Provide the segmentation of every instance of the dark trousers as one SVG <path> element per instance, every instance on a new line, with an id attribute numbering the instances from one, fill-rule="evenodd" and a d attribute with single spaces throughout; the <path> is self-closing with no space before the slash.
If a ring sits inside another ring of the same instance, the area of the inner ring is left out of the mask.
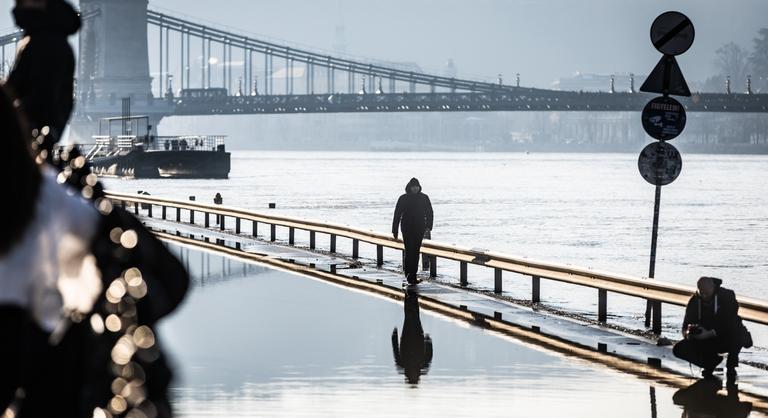
<path id="1" fill-rule="evenodd" d="M 738 366 L 738 358 L 741 347 L 728 347 L 718 338 L 703 340 L 683 340 L 679 342 L 674 346 L 673 351 L 674 355 L 679 358 L 687 361 L 704 369 L 714 369 L 723 360 L 719 353 L 728 353 L 727 363 L 726 364 L 727 368 L 734 368 Z"/>
<path id="2" fill-rule="evenodd" d="M 422 270 L 429 270 L 430 266 L 430 257 L 426 254 L 422 254 L 421 260 L 422 266 Z M 431 231 L 425 231 L 423 238 L 426 239 L 431 239 Z"/>
<path id="3" fill-rule="evenodd" d="M 411 277 L 415 278 L 419 267 L 420 249 L 424 234 L 424 230 L 403 230 L 403 240 L 405 248 L 403 266 L 404 271 L 407 277 L 411 278 Z"/>

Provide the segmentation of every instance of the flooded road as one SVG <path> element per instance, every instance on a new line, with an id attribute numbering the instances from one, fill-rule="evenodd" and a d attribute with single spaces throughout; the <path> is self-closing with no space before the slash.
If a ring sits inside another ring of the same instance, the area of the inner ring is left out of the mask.
<path id="1" fill-rule="evenodd" d="M 429 416 L 452 417 L 468 416 L 603 417 L 680 417 L 684 410 L 673 402 L 674 389 L 558 354 L 418 309 L 414 295 L 407 299 L 408 306 L 306 278 L 184 249 L 183 255 L 195 275 L 195 285 L 184 305 L 160 327 L 166 345 L 178 365 L 174 393 L 177 412 L 184 417 L 290 417 Z M 734 404 L 723 404 L 735 411 Z"/>
<path id="2" fill-rule="evenodd" d="M 210 203 L 217 192 L 224 196 L 224 204 L 269 213 L 351 225 L 357 228 L 386 232 L 390 231 L 394 205 L 410 176 L 418 176 L 435 209 L 434 240 L 474 248 L 483 248 L 512 255 L 638 276 L 647 275 L 654 189 L 637 174 L 637 154 L 371 153 L 234 151 L 232 158 L 232 172 L 229 180 L 104 180 L 109 190 L 126 192 L 149 191 L 151 195 L 186 200 L 194 194 L 199 202 Z M 719 277 L 739 295 L 765 298 L 768 244 L 768 182 L 763 182 L 768 156 L 687 155 L 682 177 L 663 191 L 656 276 L 665 281 L 690 286 L 702 275 Z M 542 300 L 549 306 L 596 319 L 597 301 L 593 290 L 546 281 L 542 285 Z M 610 321 L 632 329 L 642 329 L 645 301 L 613 294 L 609 298 Z M 683 309 L 667 305 L 663 311 L 665 337 L 678 338 Z M 757 354 L 745 353 L 744 358 L 763 363 L 768 349 L 768 327 L 753 326 Z M 470 264 L 467 278 L 471 287 L 493 289 L 493 275 Z M 520 299 L 530 297 L 530 280 L 505 280 L 503 295 Z M 438 273 L 458 280 L 458 263 L 438 260 Z M 361 257 L 375 258 L 375 247 L 361 246 Z M 339 251 L 349 254 L 349 240 L 339 240 Z M 287 232 L 278 227 L 278 239 L 287 239 Z M 277 209 L 266 209 L 270 202 L 276 203 Z"/>

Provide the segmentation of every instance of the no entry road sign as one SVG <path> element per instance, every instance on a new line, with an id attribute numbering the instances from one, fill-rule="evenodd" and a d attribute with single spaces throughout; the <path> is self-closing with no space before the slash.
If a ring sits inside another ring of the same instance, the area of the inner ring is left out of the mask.
<path id="1" fill-rule="evenodd" d="M 660 140 L 670 140 L 680 135 L 684 129 L 686 124 L 686 112 L 684 106 L 674 99 L 669 97 L 657 97 L 649 102 L 645 107 L 642 113 L 642 123 L 646 133 L 655 139 Z"/>
<path id="2" fill-rule="evenodd" d="M 638 167 L 642 177 L 651 184 L 658 186 L 663 186 L 672 183 L 680 174 L 682 167 L 682 160 L 679 151 L 673 146 L 664 142 L 655 142 L 645 147 L 641 153 L 638 160 Z"/>

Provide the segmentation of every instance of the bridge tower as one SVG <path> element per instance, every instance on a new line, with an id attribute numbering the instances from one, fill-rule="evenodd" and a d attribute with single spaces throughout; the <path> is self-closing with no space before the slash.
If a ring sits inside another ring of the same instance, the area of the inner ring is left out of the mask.
<path id="1" fill-rule="evenodd" d="M 123 99 L 130 98 L 130 107 L 134 115 L 147 115 L 151 125 L 156 128 L 163 118 L 173 113 L 174 104 L 167 100 L 153 97 L 148 51 L 147 18 L 148 0 L 80 0 L 80 7 L 83 24 L 80 33 L 77 77 L 76 110 L 70 125 L 70 138 L 81 143 L 91 142 L 91 136 L 98 133 L 99 118 L 121 116 Z"/>
<path id="2" fill-rule="evenodd" d="M 125 97 L 131 97 L 135 100 L 146 101 L 151 95 L 151 86 L 152 80 L 150 76 L 147 40 L 147 14 L 148 0 L 80 0 L 81 13 L 85 17 L 81 31 L 78 78 L 78 88 L 80 96 L 87 95 L 97 99 L 110 99 L 119 101 Z"/>

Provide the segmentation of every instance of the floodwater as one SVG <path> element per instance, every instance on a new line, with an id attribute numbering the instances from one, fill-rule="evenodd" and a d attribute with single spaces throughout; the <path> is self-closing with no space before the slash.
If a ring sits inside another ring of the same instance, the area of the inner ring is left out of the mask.
<path id="1" fill-rule="evenodd" d="M 386 417 L 395 416 L 428 417 L 681 417 L 684 408 L 674 404 L 675 389 L 533 346 L 416 308 L 413 296 L 404 311 L 403 303 L 367 295 L 315 280 L 174 246 L 195 275 L 195 285 L 183 306 L 160 326 L 165 345 L 177 364 L 173 393 L 176 412 L 183 417 Z M 717 407 L 733 411 L 741 405 L 725 398 L 710 397 L 692 402 L 697 411 L 712 413 Z M 397 346 L 400 368 L 396 364 L 393 343 L 393 329 Z"/>
<path id="2" fill-rule="evenodd" d="M 265 212 L 340 223 L 388 233 L 395 203 L 411 176 L 419 178 L 435 209 L 434 240 L 467 247 L 484 248 L 530 258 L 640 276 L 648 275 L 654 188 L 643 180 L 638 172 L 636 154 L 426 153 L 294 152 L 237 151 L 232 154 L 232 170 L 230 180 L 105 180 L 109 189 L 128 192 L 149 191 L 152 195 L 185 199 L 194 194 L 199 202 L 211 202 L 215 193 L 221 192 L 225 204 Z M 683 172 L 677 181 L 663 188 L 662 195 L 656 278 L 693 286 L 697 277 L 704 275 L 722 277 L 726 285 L 742 295 L 768 299 L 768 156 L 683 155 Z M 544 281 L 541 293 L 544 303 L 595 317 L 597 298 L 596 291 Z M 609 321 L 641 329 L 645 301 L 612 295 L 608 299 Z M 504 284 L 506 295 L 519 298 L 530 297 L 530 279 L 510 274 Z M 669 306 L 664 312 L 665 334 L 677 338 L 683 309 Z M 476 266 L 469 266 L 470 286 L 492 288 L 492 272 Z M 757 327 L 755 351 L 768 355 L 768 329 Z M 458 264 L 441 262 L 439 272 L 457 275 Z M 373 249 L 361 247 L 361 255 L 373 256 Z M 389 260 L 399 260 L 397 254 L 387 253 Z M 339 247 L 342 252 L 348 243 L 340 241 Z M 277 209 L 267 209 L 269 203 L 276 203 Z"/>

